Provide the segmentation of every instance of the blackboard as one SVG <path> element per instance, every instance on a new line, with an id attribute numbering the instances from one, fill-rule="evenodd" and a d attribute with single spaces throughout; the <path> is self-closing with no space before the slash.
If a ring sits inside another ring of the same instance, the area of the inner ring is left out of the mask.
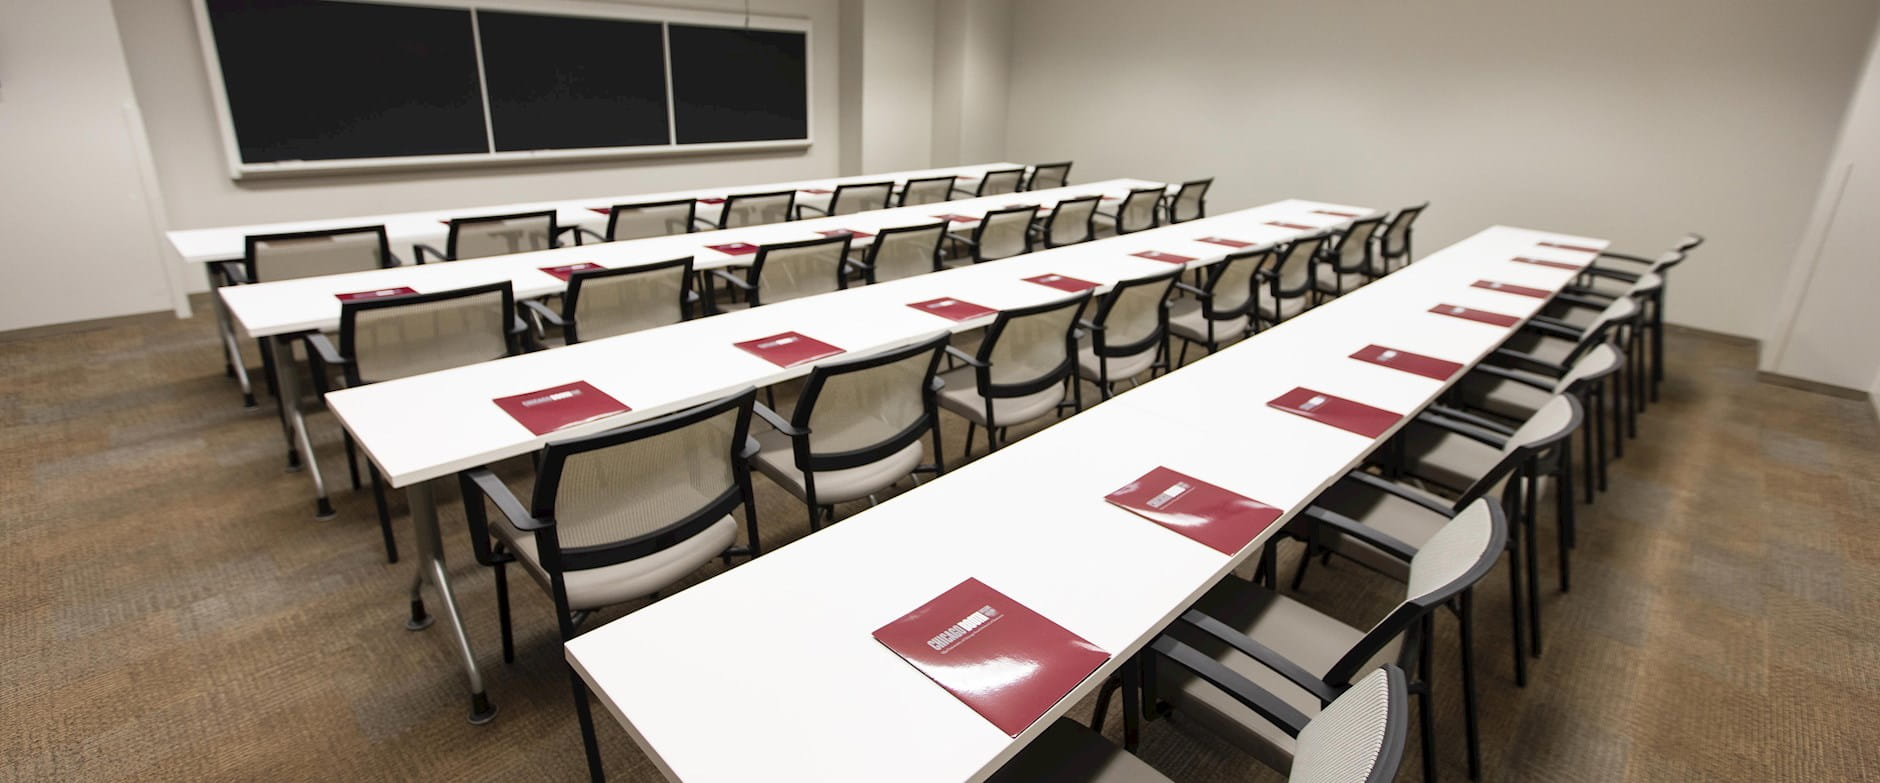
<path id="1" fill-rule="evenodd" d="M 662 26 L 655 23 L 608 19 L 481 11 L 478 17 L 495 148 L 500 151 L 654 145 L 670 143 Z"/>
<path id="2" fill-rule="evenodd" d="M 806 36 L 799 32 L 677 25 L 669 25 L 672 54 L 674 113 L 678 144 L 807 138 Z"/>

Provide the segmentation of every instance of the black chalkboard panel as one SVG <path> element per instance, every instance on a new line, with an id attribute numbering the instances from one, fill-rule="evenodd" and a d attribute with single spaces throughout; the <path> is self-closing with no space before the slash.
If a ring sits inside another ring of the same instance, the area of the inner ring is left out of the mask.
<path id="1" fill-rule="evenodd" d="M 798 32 L 679 25 L 669 24 L 675 126 L 679 144 L 807 139 L 806 33 Z"/>
<path id="2" fill-rule="evenodd" d="M 499 151 L 662 145 L 670 144 L 662 24 L 589 17 L 573 17 L 480 10 L 477 15 L 495 147 Z"/>
<path id="3" fill-rule="evenodd" d="M 241 157 L 247 163 L 489 152 L 478 78 L 475 44 L 469 10 L 313 0 L 205 0 Z"/>

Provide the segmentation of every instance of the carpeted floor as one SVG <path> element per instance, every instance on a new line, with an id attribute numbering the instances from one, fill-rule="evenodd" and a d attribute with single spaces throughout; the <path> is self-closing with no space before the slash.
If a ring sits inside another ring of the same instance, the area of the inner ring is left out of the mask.
<path id="1" fill-rule="evenodd" d="M 515 665 L 500 663 L 492 583 L 471 560 L 456 500 L 442 504 L 454 577 L 500 715 L 491 726 L 468 726 L 462 679 L 441 624 L 418 634 L 402 629 L 411 564 L 385 564 L 367 493 L 346 491 L 337 424 L 323 412 L 310 417 L 340 516 L 314 522 L 306 476 L 283 472 L 283 446 L 271 403 L 245 413 L 220 361 L 207 317 L 182 322 L 162 314 L 0 336 L 0 553 L 0 780 L 299 779 L 580 779 L 585 771 L 548 600 L 525 581 L 514 591 L 520 648 Z M 1848 780 L 1880 776 L 1880 535 L 1880 429 L 1868 404 L 1756 382 L 1753 348 L 1720 339 L 1673 332 L 1671 377 L 1598 503 L 1583 516 L 1572 594 L 1545 594 L 1546 649 L 1526 690 L 1512 687 L 1505 590 L 1486 589 L 1478 606 L 1487 779 L 1527 781 Z M 1146 726 L 1141 755 L 1177 781 L 1280 780 L 1278 776 L 1175 717 Z M 1344 564 L 1314 570 L 1301 597 L 1357 624 L 1382 616 L 1400 587 Z M 1441 766 L 1451 781 L 1465 774 L 1452 654 L 1437 668 Z M 772 547 L 807 533 L 801 505 L 758 477 L 760 519 Z M 659 778 L 628 736 L 602 712 L 600 735 L 610 775 L 619 781 Z M 401 498 L 394 501 L 402 545 L 413 545 Z M 1451 650 L 1453 625 L 1443 620 L 1438 650 Z M 1403 779 L 1418 777 L 1414 741 Z M 837 738 L 809 752 L 842 752 Z M 948 445 L 964 442 L 956 418 Z"/>

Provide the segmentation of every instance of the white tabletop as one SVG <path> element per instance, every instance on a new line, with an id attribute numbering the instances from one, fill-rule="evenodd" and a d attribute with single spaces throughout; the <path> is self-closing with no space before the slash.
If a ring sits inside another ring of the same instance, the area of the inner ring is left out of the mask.
<path id="1" fill-rule="evenodd" d="M 256 337 L 337 328 L 342 305 L 335 295 L 408 286 L 421 294 L 509 280 L 519 300 L 562 292 L 568 283 L 540 269 L 588 262 L 611 268 L 648 264 L 690 256 L 699 270 L 750 264 L 755 256 L 722 253 L 710 246 L 741 242 L 756 245 L 820 238 L 820 231 L 844 229 L 874 233 L 884 228 L 934 223 L 942 213 L 973 217 L 1016 204 L 1054 205 L 1058 200 L 1089 195 L 1121 196 L 1133 188 L 1162 186 L 1158 183 L 1127 178 L 1053 189 L 738 228 L 560 248 L 459 261 L 404 266 L 360 272 L 218 288 L 233 321 L 244 333 Z M 971 231 L 972 223 L 953 223 L 960 231 Z M 852 244 L 860 247 L 873 241 L 859 236 Z"/>
<path id="2" fill-rule="evenodd" d="M 1539 239 L 1602 247 L 1603 241 L 1497 226 L 1419 261 L 1397 274 L 1132 391 L 851 518 L 568 642 L 567 658 L 666 775 L 682 780 L 955 781 L 984 778 L 1077 701 L 1232 568 L 1253 554 L 1301 505 L 1357 464 L 1378 442 L 1263 406 L 1264 401 L 1300 385 L 1409 414 L 1427 406 L 1447 384 L 1346 358 L 1370 342 L 1467 363 L 1479 361 L 1513 330 L 1426 312 L 1434 304 L 1462 304 L 1527 318 L 1543 301 L 1468 287 L 1484 277 L 1557 291 L 1573 273 L 1507 261 L 1516 254 L 1585 264 L 1592 254 L 1534 247 Z M 872 639 L 871 632 L 968 577 L 977 578 L 1112 653 L 1114 657 L 1015 741 Z M 1287 510 L 1285 517 L 1239 553 L 1229 557 L 1104 503 L 1102 496 L 1161 464 Z"/>
<path id="3" fill-rule="evenodd" d="M 828 196 L 803 191 L 832 190 L 840 185 L 890 181 L 901 184 L 908 180 L 953 175 L 964 188 L 988 171 L 1026 167 L 1020 163 L 991 163 L 788 182 L 694 189 L 690 190 L 532 202 L 403 213 L 169 231 L 166 236 L 184 261 L 195 263 L 243 258 L 247 236 L 385 225 L 395 254 L 411 262 L 412 244 L 441 245 L 447 234 L 447 220 L 458 218 L 557 210 L 559 226 L 582 226 L 599 232 L 606 226 L 607 216 L 592 210 L 623 204 L 726 197 L 738 194 L 797 190 L 801 202 L 825 207 Z M 721 207 L 711 204 L 700 204 L 700 218 L 716 215 Z"/>
<path id="4" fill-rule="evenodd" d="M 556 433 L 557 439 L 615 427 L 709 400 L 748 385 L 763 386 L 809 373 L 813 363 L 783 369 L 734 347 L 732 343 L 794 330 L 847 350 L 842 358 L 910 342 L 943 330 L 959 331 L 989 324 L 991 317 L 958 323 L 911 308 L 906 304 L 950 296 L 995 309 L 1022 307 L 1068 296 L 1063 291 L 1023 281 L 1027 277 L 1056 272 L 1100 284 L 1099 292 L 1117 281 L 1166 271 L 1168 264 L 1132 256 L 1135 251 L 1156 250 L 1197 258 L 1190 266 L 1214 262 L 1230 248 L 1195 240 L 1216 235 L 1266 244 L 1286 240 L 1305 232 L 1268 225 L 1267 221 L 1330 226 L 1344 219 L 1313 213 L 1315 209 L 1368 212 L 1365 208 L 1291 200 L 1215 217 L 878 284 L 799 299 L 565 347 L 331 393 L 326 402 L 393 486 L 402 486 L 532 451 L 553 438 L 535 435 L 495 406 L 490 400 L 583 379 L 634 409 L 630 412 Z"/>

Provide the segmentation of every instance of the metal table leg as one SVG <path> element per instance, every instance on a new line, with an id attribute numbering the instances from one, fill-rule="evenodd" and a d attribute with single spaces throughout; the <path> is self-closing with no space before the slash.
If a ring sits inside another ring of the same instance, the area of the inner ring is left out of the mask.
<path id="1" fill-rule="evenodd" d="M 298 374 L 293 358 L 292 341 L 293 335 L 277 335 L 269 338 L 276 358 L 273 364 L 280 405 L 289 446 L 289 468 L 294 467 L 296 455 L 306 467 L 312 479 L 316 494 L 316 519 L 331 519 L 335 513 L 329 501 L 321 472 L 313 451 L 299 403 Z"/>
<path id="2" fill-rule="evenodd" d="M 414 631 L 426 629 L 434 622 L 424 606 L 422 588 L 428 581 L 441 597 L 457 650 L 466 673 L 471 694 L 471 711 L 467 721 L 477 725 L 489 723 L 494 717 L 496 709 L 489 701 L 449 580 L 437 518 L 434 481 L 422 481 L 405 488 L 416 534 L 419 557 L 411 595 L 411 617 L 405 626 Z"/>
<path id="3" fill-rule="evenodd" d="M 225 355 L 225 361 L 231 374 L 238 380 L 244 399 L 244 408 L 252 410 L 257 407 L 251 384 L 239 347 L 239 343 L 226 307 L 217 289 L 222 286 L 217 282 L 217 276 L 211 272 L 209 276 L 210 294 L 219 332 L 222 338 Z"/>

